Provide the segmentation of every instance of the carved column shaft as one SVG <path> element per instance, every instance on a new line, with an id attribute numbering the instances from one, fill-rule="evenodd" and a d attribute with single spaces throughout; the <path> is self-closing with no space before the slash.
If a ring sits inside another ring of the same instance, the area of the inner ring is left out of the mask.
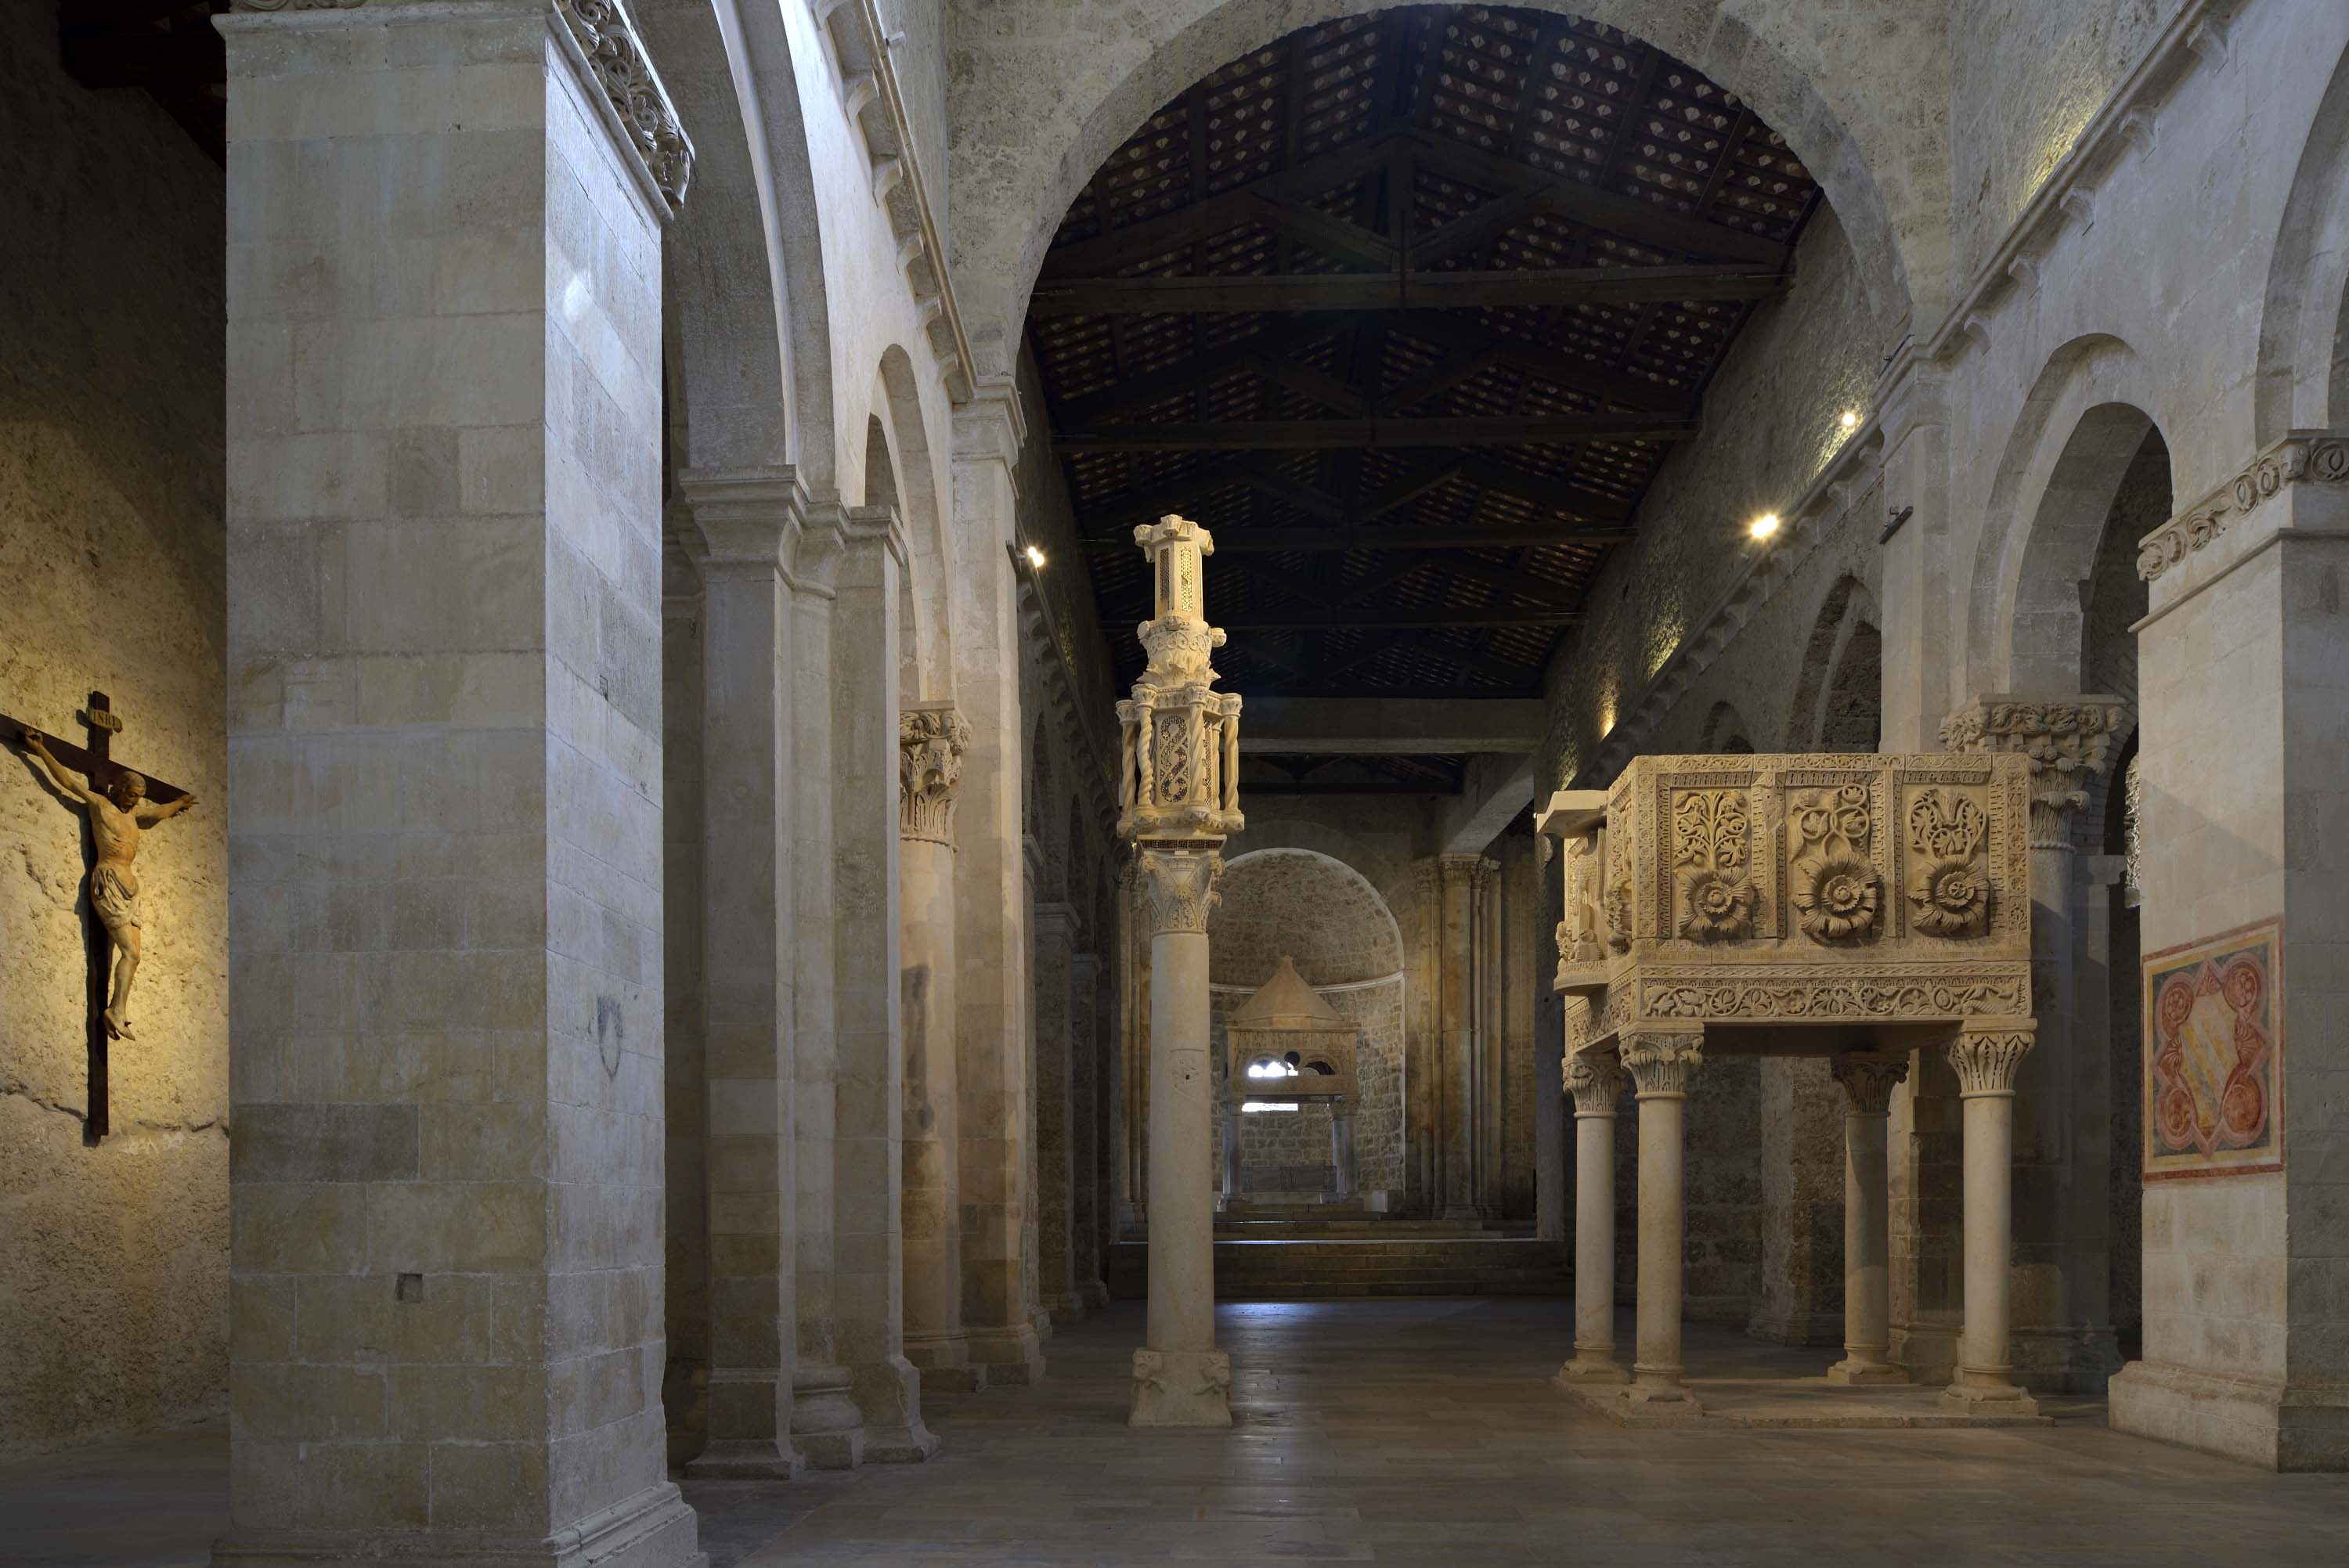
<path id="1" fill-rule="evenodd" d="M 1626 1033 L 1619 1051 L 1622 1064 L 1633 1079 L 1639 1114 L 1636 1340 L 1630 1398 L 1641 1402 L 1678 1402 L 1690 1400 L 1682 1382 L 1681 1323 L 1684 1262 L 1684 1109 L 1690 1081 L 1702 1060 L 1702 1036 L 1695 1034 Z"/>

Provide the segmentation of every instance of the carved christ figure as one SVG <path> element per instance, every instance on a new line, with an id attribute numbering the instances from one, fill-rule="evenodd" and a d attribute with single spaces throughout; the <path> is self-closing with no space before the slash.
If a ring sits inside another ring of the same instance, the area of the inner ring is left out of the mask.
<path id="1" fill-rule="evenodd" d="M 24 745 L 41 761 L 58 790 L 83 802 L 90 821 L 96 855 L 87 881 L 88 898 L 107 934 L 116 955 L 110 997 L 102 1017 L 109 1038 L 134 1038 L 126 1010 L 141 954 L 140 923 L 136 906 L 140 890 L 133 863 L 143 830 L 185 811 L 197 802 L 187 794 L 163 804 L 145 803 L 146 783 L 140 774 L 124 769 L 103 793 L 81 784 L 55 758 L 37 732 L 25 731 Z"/>

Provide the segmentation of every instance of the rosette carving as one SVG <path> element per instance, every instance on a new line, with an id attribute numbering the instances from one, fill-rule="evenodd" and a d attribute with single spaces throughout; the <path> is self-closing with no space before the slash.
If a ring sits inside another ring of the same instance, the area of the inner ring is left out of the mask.
<path id="1" fill-rule="evenodd" d="M 1686 791 L 1679 796 L 1673 807 L 1674 863 L 1685 911 L 1680 934 L 1694 942 L 1732 940 L 1750 934 L 1757 893 L 1749 878 L 1750 820 L 1745 790 L 1733 788 Z"/>
<path id="2" fill-rule="evenodd" d="M 1944 789 L 1921 792 L 1911 804 L 1909 816 L 1909 843 L 1913 855 L 1927 858 L 1922 870 L 1913 873 L 1909 898 L 1915 910 L 1913 923 L 1922 933 L 1952 938 L 1977 934 L 1987 927 L 1990 891 L 1988 872 L 1979 857 L 1987 834 L 1987 813 L 1977 799 L 1956 790 Z"/>
<path id="3" fill-rule="evenodd" d="M 1848 942 L 1873 935 L 1878 930 L 1882 878 L 1868 855 L 1875 829 L 1868 789 L 1855 783 L 1795 792 L 1789 800 L 1789 822 L 1794 855 L 1792 901 L 1803 933 L 1822 944 Z"/>
<path id="4" fill-rule="evenodd" d="M 1698 873 L 1685 883 L 1689 909 L 1683 934 L 1696 941 L 1733 940 L 1750 934 L 1756 891 L 1750 882 L 1707 871 Z"/>

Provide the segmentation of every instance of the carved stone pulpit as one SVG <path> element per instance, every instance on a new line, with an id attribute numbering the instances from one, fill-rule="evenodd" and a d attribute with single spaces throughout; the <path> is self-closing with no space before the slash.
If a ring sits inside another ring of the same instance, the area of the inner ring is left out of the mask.
<path id="1" fill-rule="evenodd" d="M 2021 754 L 1650 756 L 1634 759 L 1608 790 L 1558 792 L 1537 825 L 1566 843 L 1557 989 L 1568 995 L 1566 1080 L 1577 1098 L 1578 1139 L 1611 1140 L 1614 1097 L 1628 1073 L 1639 1101 L 1638 1348 L 1630 1385 L 1614 1397 L 1625 1416 L 1672 1420 L 1694 1414 L 1678 1364 L 1682 1253 L 1682 1117 L 1689 1079 L 1707 1056 L 1826 1055 L 1847 1091 L 1847 1357 L 1829 1377 L 1851 1384 L 1907 1381 L 1887 1353 L 1886 1113 L 1914 1048 L 1947 1048 L 1964 1098 L 1966 1319 L 1958 1375 L 1943 1403 L 1953 1413 L 1985 1419 L 2033 1419 L 2036 1407 L 2013 1381 L 2008 1343 L 2013 1083 L 2032 1039 L 2029 762 Z M 1571 1386 L 1620 1382 L 1606 1314 L 1578 1285 L 1577 1355 L 1559 1376 Z M 1578 1258 L 1602 1241 L 1610 1258 L 1612 1211 L 1578 1206 Z"/>
<path id="2" fill-rule="evenodd" d="M 1334 1198 L 1351 1198 L 1355 1183 L 1352 1119 L 1357 1099 L 1356 1051 L 1361 1025 L 1336 1013 L 1299 973 L 1291 957 L 1283 954 L 1272 977 L 1233 1013 L 1226 1025 L 1226 1120 L 1223 1159 L 1223 1193 L 1227 1203 L 1237 1195 L 1242 1116 L 1247 1104 L 1327 1104 L 1330 1118 Z"/>

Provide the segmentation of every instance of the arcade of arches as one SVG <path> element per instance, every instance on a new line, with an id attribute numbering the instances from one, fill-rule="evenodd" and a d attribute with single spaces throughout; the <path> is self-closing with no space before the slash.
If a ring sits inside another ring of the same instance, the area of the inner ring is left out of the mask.
<path id="1" fill-rule="evenodd" d="M 1563 1529 L 1660 1562 L 1882 1553 L 1896 1524 L 1868 1509 L 1957 1459 L 2001 1503 L 1955 1525 L 1953 1561 L 2349 1558 L 2336 1478 L 2349 1436 L 2349 8 L 2309 0 L 1530 0 L 1516 7 L 1324 0 L 59 0 L 0 20 L 15 203 L 0 312 L 0 1506 L 40 1563 L 729 1564 L 738 1562 L 1528 1561 Z M 1921 1037 L 1876 1065 L 1708 1046 L 1630 1084 L 1568 1053 L 1601 1013 L 1569 987 L 1571 815 L 1640 758 L 1949 753 L 2027 759 L 2028 1051 L 1996 1085 Z M 1816 1506 L 1633 1517 L 1661 1463 L 1724 1501 L 1783 1483 L 1790 1441 Z M 1573 1361 L 1678 1387 L 1695 1398 L 1666 1432 L 1576 1390 Z M 1135 1379 L 1219 1430 L 1156 1431 Z M 1952 1392 L 2012 1377 L 2002 1430 Z M 1987 1099 L 2013 1146 L 1982 1186 Z M 128 768 L 150 781 L 133 818 L 102 792 Z"/>

